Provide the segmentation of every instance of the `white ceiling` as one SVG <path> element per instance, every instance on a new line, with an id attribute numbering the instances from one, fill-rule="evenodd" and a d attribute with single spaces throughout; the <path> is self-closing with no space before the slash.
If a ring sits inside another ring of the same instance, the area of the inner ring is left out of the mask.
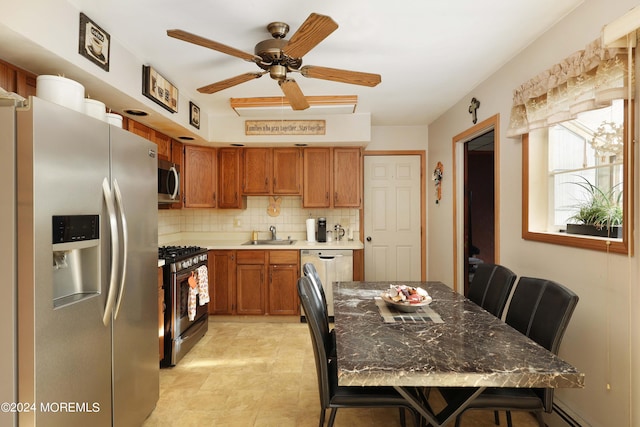
<path id="1" fill-rule="evenodd" d="M 166 29 L 182 29 L 250 53 L 258 41 L 272 38 L 265 28 L 269 22 L 282 21 L 290 25 L 289 38 L 312 12 L 331 16 L 340 27 L 305 56 L 303 65 L 314 65 L 381 74 L 382 82 L 373 88 L 308 78 L 296 73 L 292 75 L 306 95 L 358 95 L 357 112 L 370 112 L 372 125 L 388 126 L 427 125 L 584 0 L 444 0 L 326 0 L 314 2 L 307 0 L 232 0 L 108 0 L 67 0 L 124 45 L 145 64 L 151 65 L 199 106 L 204 114 L 230 114 L 229 97 L 282 96 L 278 84 L 267 76 L 209 95 L 197 93 L 196 88 L 248 72 L 260 71 L 257 65 L 219 52 L 168 37 Z"/>

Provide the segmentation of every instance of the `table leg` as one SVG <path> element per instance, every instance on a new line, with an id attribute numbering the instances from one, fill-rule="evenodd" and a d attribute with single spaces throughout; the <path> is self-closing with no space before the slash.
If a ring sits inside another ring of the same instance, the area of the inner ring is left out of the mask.
<path id="1" fill-rule="evenodd" d="M 423 417 L 434 427 L 441 427 L 446 425 L 457 417 L 469 404 L 477 396 L 485 390 L 485 387 L 475 388 L 468 388 L 462 389 L 460 393 L 455 400 L 448 402 L 446 407 L 436 415 L 427 404 L 426 406 L 414 395 L 404 388 L 399 386 L 393 386 L 414 408 Z"/>

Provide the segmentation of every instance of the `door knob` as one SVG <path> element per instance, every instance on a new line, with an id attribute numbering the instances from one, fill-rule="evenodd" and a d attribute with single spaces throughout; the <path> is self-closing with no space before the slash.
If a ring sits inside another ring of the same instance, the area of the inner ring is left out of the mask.
<path id="1" fill-rule="evenodd" d="M 366 238 L 367 242 L 371 242 L 372 239 L 371 236 L 367 236 Z"/>

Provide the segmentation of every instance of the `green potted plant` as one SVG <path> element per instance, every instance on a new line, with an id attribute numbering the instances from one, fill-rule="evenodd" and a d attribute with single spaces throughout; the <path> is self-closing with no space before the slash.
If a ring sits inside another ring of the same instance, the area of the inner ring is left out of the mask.
<path id="1" fill-rule="evenodd" d="M 622 198 L 622 194 L 617 185 L 606 191 L 593 184 L 584 177 L 580 177 L 584 181 L 573 183 L 584 189 L 587 196 L 584 201 L 577 205 L 578 211 L 568 219 L 572 222 L 567 224 L 567 233 L 589 235 L 604 237 L 620 238 L 622 235 L 623 211 L 621 202 Z"/>

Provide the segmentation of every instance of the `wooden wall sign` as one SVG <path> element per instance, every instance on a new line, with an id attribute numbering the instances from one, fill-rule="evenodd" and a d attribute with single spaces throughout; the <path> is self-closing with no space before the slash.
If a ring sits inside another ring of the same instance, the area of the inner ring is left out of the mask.
<path id="1" fill-rule="evenodd" d="M 326 120 L 245 120 L 245 135 L 325 135 L 326 131 Z"/>

